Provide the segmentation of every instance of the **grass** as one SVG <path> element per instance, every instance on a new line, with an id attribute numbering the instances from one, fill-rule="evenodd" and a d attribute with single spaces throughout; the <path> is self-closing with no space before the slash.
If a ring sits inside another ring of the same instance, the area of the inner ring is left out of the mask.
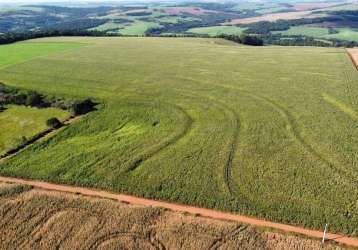
<path id="1" fill-rule="evenodd" d="M 329 35 L 329 30 L 326 28 L 315 27 L 301 26 L 294 26 L 285 31 L 275 31 L 272 33 L 280 33 L 280 34 L 289 36 L 296 35 L 300 35 L 316 37 L 324 37 L 328 35 Z"/>
<path id="2" fill-rule="evenodd" d="M 201 34 L 207 34 L 211 36 L 216 36 L 222 34 L 236 35 L 240 35 L 245 29 L 245 28 L 234 26 L 211 26 L 209 27 L 192 28 L 188 30 L 187 31 L 187 32 Z"/>
<path id="3" fill-rule="evenodd" d="M 91 30 L 106 31 L 108 30 L 119 29 L 125 27 L 125 25 L 129 25 L 127 24 L 121 24 L 110 21 L 111 22 L 108 22 L 99 26 L 98 26 L 94 28 L 89 29 Z"/>
<path id="4" fill-rule="evenodd" d="M 334 39 L 345 40 L 354 41 L 358 41 L 358 31 L 354 29 L 348 28 L 335 28 L 335 30 L 339 32 L 334 34 L 329 34 L 329 29 L 327 28 L 314 27 L 302 26 L 295 26 L 285 31 L 276 31 L 272 33 L 280 33 L 283 35 L 291 36 L 294 35 L 301 35 L 314 37 L 319 38 Z"/>
<path id="5" fill-rule="evenodd" d="M 6 107 L 6 111 L 0 112 L 0 131 L 2 131 L 0 134 L 0 155 L 2 155 L 8 151 L 18 146 L 24 142 L 24 140 L 29 139 L 35 135 L 41 132 L 47 128 L 46 121 L 52 117 L 56 117 L 61 120 L 65 120 L 69 115 L 69 113 L 65 111 L 53 108 L 39 109 L 21 106 L 16 106 L 12 105 Z"/>
<path id="6" fill-rule="evenodd" d="M 151 28 L 158 28 L 162 27 L 160 24 L 153 22 L 135 21 L 134 22 L 127 26 L 125 26 L 119 29 L 118 32 L 119 33 L 123 35 L 144 35 L 147 30 Z"/>
<path id="7" fill-rule="evenodd" d="M 0 245 L 0 249 L 18 249 L 25 245 L 35 249 L 63 248 L 74 249 L 116 249 L 120 248 L 131 249 L 208 249 L 212 246 L 229 249 L 275 249 L 278 245 L 283 249 L 291 248 L 302 249 L 320 249 L 320 241 L 282 234 L 282 232 L 271 232 L 267 230 L 225 221 L 219 221 L 188 214 L 184 214 L 158 208 L 133 206 L 108 200 L 77 196 L 70 194 L 33 189 L 28 186 L 0 183 Z M 325 243 L 325 249 L 341 249 L 332 244 Z"/>
<path id="8" fill-rule="evenodd" d="M 334 38 L 342 40 L 345 40 L 354 41 L 358 42 L 358 29 L 344 28 L 337 28 L 336 30 L 340 33 L 335 34 L 331 34 L 325 37 L 328 38 Z"/>
<path id="9" fill-rule="evenodd" d="M 272 220 L 320 229 L 328 221 L 330 230 L 355 234 L 358 227 L 357 198 L 358 132 L 355 121 L 344 110 L 357 111 L 358 73 L 344 50 L 337 48 L 289 47 L 247 47 L 217 39 L 171 38 L 73 38 L 41 39 L 32 41 L 33 46 L 55 42 L 88 43 L 86 47 L 53 53 L 4 68 L 0 72 L 0 79 L 8 84 L 58 96 L 92 97 L 101 104 L 98 109 L 48 140 L 32 146 L 0 165 L 0 174 L 45 180 L 54 182 L 95 187 L 113 191 L 242 213 Z M 335 105 L 324 99 L 323 94 L 330 96 L 344 107 Z M 10 60 L 18 54 L 8 54 Z"/>
<path id="10" fill-rule="evenodd" d="M 0 69 L 14 63 L 24 62 L 35 57 L 44 56 L 52 53 L 80 47 L 82 45 L 78 43 L 39 43 L 35 44 L 29 43 L 18 43 L 11 45 L 4 45 L 0 46 Z"/>

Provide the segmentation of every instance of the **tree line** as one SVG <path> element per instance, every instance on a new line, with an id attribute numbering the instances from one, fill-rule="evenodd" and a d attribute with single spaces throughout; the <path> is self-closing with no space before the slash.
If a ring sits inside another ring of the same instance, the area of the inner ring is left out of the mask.
<path id="1" fill-rule="evenodd" d="M 95 110 L 96 103 L 90 99 L 76 100 L 78 99 L 65 99 L 52 96 L 48 96 L 44 95 L 32 90 L 19 89 L 17 88 L 7 86 L 0 82 L 0 110 L 4 111 L 6 109 L 5 106 L 9 104 L 26 106 L 40 108 L 47 108 L 51 107 L 69 111 L 73 116 L 82 115 Z"/>

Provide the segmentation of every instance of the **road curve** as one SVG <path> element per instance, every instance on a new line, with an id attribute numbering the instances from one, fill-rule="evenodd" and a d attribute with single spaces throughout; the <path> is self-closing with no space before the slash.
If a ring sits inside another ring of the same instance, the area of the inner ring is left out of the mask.
<path id="1" fill-rule="evenodd" d="M 237 214 L 224 212 L 208 209 L 176 204 L 172 203 L 136 197 L 128 195 L 118 194 L 86 188 L 62 185 L 48 183 L 39 181 L 8 177 L 4 177 L 0 176 L 0 181 L 4 182 L 28 185 L 41 189 L 71 193 L 94 197 L 106 198 L 135 205 L 158 207 L 180 212 L 186 212 L 214 219 L 234 221 L 240 223 L 249 224 L 254 226 L 265 227 L 281 230 L 287 232 L 295 233 L 314 238 L 322 238 L 323 232 L 285 224 L 277 223 L 265 220 L 244 216 Z M 327 233 L 325 239 L 350 246 L 358 247 L 358 239 L 338 234 Z"/>

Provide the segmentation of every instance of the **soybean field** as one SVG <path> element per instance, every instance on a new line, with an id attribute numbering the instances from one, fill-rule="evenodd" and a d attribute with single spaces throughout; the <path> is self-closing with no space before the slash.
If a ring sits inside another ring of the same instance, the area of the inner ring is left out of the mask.
<path id="1" fill-rule="evenodd" d="M 266 46 L 262 47 L 241 46 L 221 39 L 172 38 L 85 38 L 74 37 L 39 39 L 0 47 L 0 63 L 6 58 L 7 62 L 1 63 L 0 82 L 10 86 L 31 90 L 50 95 L 79 98 L 93 98 L 98 104 L 97 109 L 48 139 L 31 145 L 15 156 L 0 163 L 0 174 L 96 188 L 187 204 L 229 211 L 320 229 L 325 223 L 329 223 L 331 231 L 357 235 L 358 221 L 358 97 L 358 73 L 344 49 L 330 48 Z"/>

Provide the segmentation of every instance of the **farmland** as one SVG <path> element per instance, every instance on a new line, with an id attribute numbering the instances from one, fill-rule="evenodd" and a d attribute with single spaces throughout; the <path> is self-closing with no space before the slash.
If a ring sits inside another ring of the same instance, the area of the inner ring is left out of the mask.
<path id="1" fill-rule="evenodd" d="M 48 140 L 34 144 L 16 156 L 0 164 L 0 174 L 97 188 L 147 197 L 258 216 L 272 220 L 320 229 L 326 222 L 330 223 L 330 230 L 354 235 L 358 226 L 357 154 L 358 146 L 357 116 L 351 115 L 357 113 L 358 73 L 344 50 L 335 48 L 293 47 L 253 47 L 241 46 L 221 39 L 167 38 L 73 38 L 40 39 L 6 46 L 7 50 L 16 45 L 20 55 L 22 50 L 41 51 L 42 56 L 23 59 L 16 54 L 9 54 L 9 64 L 0 70 L 0 81 L 9 85 L 58 96 L 91 97 L 99 103 L 98 110 L 90 113 Z M 47 48 L 60 44 L 69 44 L 67 49 L 54 52 Z"/>
<path id="2" fill-rule="evenodd" d="M 287 45 L 301 45 L 343 47 L 353 47 L 358 45 L 356 30 L 358 26 L 357 16 L 358 4 L 350 0 L 336 1 L 306 1 L 294 0 L 285 2 L 272 0 L 258 1 L 244 1 L 235 2 L 184 2 L 176 4 L 172 3 L 146 3 L 131 5 L 124 3 L 111 3 L 105 2 L 87 3 L 58 3 L 51 5 L 36 4 L 32 5 L 12 4 L 0 5 L 0 43 L 4 44 L 15 36 L 24 36 L 27 32 L 34 31 L 40 34 L 47 32 L 53 36 L 71 35 L 108 36 L 187 36 L 191 37 L 202 36 L 214 36 L 223 35 L 240 36 L 245 35 L 258 37 L 264 40 L 264 44 Z M 323 37 L 312 37 L 305 34 L 311 34 L 313 28 L 325 28 L 328 25 L 337 29 L 333 33 Z M 38 35 L 30 38 L 47 37 L 49 35 Z"/>
<path id="3" fill-rule="evenodd" d="M 212 26 L 210 27 L 194 28 L 187 30 L 187 32 L 201 34 L 207 34 L 211 36 L 217 36 L 221 34 L 238 35 L 242 34 L 242 32 L 246 29 L 234 26 Z"/>
<path id="4" fill-rule="evenodd" d="M 265 14 L 261 16 L 255 17 L 242 18 L 230 20 L 229 22 L 225 22 L 225 24 L 233 25 L 236 24 L 247 24 L 260 22 L 264 21 L 273 22 L 280 20 L 291 20 L 305 18 L 313 18 L 322 17 L 326 15 L 324 14 L 313 13 L 310 11 L 299 11 L 295 12 L 289 11 L 291 12 L 273 13 Z"/>
<path id="5" fill-rule="evenodd" d="M 322 248 L 319 240 L 306 239 L 292 235 L 286 235 L 232 222 L 225 222 L 188 215 L 158 208 L 145 207 L 120 203 L 109 200 L 67 194 L 62 192 L 46 191 L 28 186 L 4 183 L 0 182 L 0 249 L 7 249 L 21 248 L 26 247 L 32 249 L 47 249 L 51 248 L 68 249 L 109 249 L 121 247 L 128 249 L 254 249 L 285 249 L 293 247 L 297 249 L 312 249 Z M 330 250 L 338 250 L 344 248 L 327 243 L 323 249 Z"/>
<path id="6" fill-rule="evenodd" d="M 357 29 L 343 28 L 333 28 L 334 32 L 330 33 L 329 29 L 327 28 L 316 27 L 304 26 L 294 26 L 296 27 L 292 27 L 288 30 L 284 31 L 278 31 L 273 33 L 279 33 L 283 35 L 289 36 L 296 35 L 301 35 L 319 38 L 333 39 L 331 38 L 343 40 L 358 41 L 358 33 Z"/>

